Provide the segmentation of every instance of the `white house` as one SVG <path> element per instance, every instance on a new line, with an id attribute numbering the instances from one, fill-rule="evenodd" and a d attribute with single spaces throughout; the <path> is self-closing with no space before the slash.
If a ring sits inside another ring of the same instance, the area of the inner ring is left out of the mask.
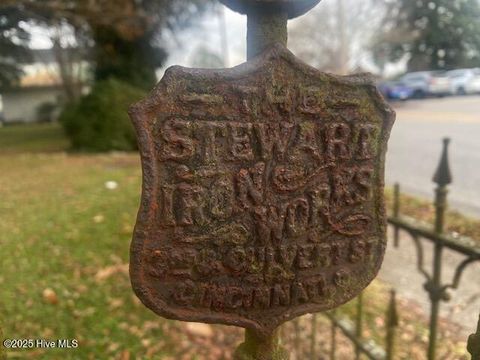
<path id="1" fill-rule="evenodd" d="M 63 90 L 59 85 L 37 85 L 35 86 L 24 86 L 10 89 L 7 91 L 2 92 L 3 114 L 3 121 L 5 124 L 12 123 L 28 123 L 40 121 L 39 114 L 39 108 L 45 104 L 52 104 L 57 105 L 62 100 Z"/>
<path id="2" fill-rule="evenodd" d="M 57 107 L 57 110 L 52 112 L 52 118 L 49 120 L 55 120 L 59 112 L 59 106 L 64 101 L 63 94 L 62 81 L 58 70 L 58 66 L 52 50 L 49 49 L 45 50 L 33 50 L 33 59 L 32 63 L 23 65 L 24 76 L 20 80 L 20 85 L 6 89 L 0 89 L 0 95 L 2 99 L 2 108 L 3 115 L 0 119 L 6 124 L 13 123 L 27 123 L 40 121 L 39 112 L 40 107 L 44 106 Z"/>

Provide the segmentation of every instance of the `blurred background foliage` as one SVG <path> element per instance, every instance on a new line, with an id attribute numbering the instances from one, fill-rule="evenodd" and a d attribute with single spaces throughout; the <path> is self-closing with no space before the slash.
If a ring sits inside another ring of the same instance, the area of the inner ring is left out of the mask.
<path id="1" fill-rule="evenodd" d="M 408 65 L 408 71 L 453 69 L 465 67 L 478 66 L 480 62 L 480 6 L 478 0 L 437 0 L 433 1 L 421 0 L 391 0 L 386 2 L 387 10 L 386 15 L 382 23 L 382 31 L 377 34 L 374 48 L 377 62 L 392 61 L 398 60 L 406 53 L 410 54 Z"/>
<path id="2" fill-rule="evenodd" d="M 146 92 L 140 88 L 114 78 L 97 81 L 90 93 L 82 98 L 77 102 L 68 104 L 65 108 L 59 119 L 72 143 L 73 147 L 80 150 L 93 151 L 99 152 L 113 150 L 128 151 L 135 150 L 137 146 L 134 130 L 127 113 L 129 105 L 145 96 Z"/>
<path id="3" fill-rule="evenodd" d="M 161 66 L 167 55 L 159 40 L 164 29 L 184 28 L 189 25 L 193 17 L 205 9 L 209 0 L 144 0 L 140 1 L 126 0 L 74 0 L 61 2 L 53 0 L 34 0 L 14 1 L 6 0 L 0 5 L 2 10 L 22 14 L 24 21 L 28 21 L 32 25 L 47 27 L 52 29 L 52 44 L 62 47 L 84 47 L 83 57 L 90 53 L 89 60 L 94 63 L 95 80 L 103 80 L 113 76 L 128 82 L 132 85 L 147 88 L 155 84 L 155 69 Z M 25 27 L 16 21 L 14 28 L 16 32 L 25 31 Z M 8 38 L 15 43 L 18 35 L 12 34 Z"/>
<path id="4" fill-rule="evenodd" d="M 30 55 L 27 46 L 29 38 L 29 33 L 19 24 L 26 19 L 25 14 L 18 8 L 13 6 L 9 7 L 0 7 L 0 88 L 8 87 L 18 82 L 23 70 L 18 66 L 18 62 L 29 59 Z"/>
<path id="5" fill-rule="evenodd" d="M 166 29 L 172 30 L 189 26 L 195 16 L 206 9 L 209 0 L 144 0 L 140 1 L 124 0 L 73 0 L 69 1 L 41 0 L 9 1 L 5 0 L 0 5 L 0 87 L 7 87 L 18 81 L 22 70 L 22 61 L 29 53 L 26 45 L 30 30 L 40 27 L 48 29 L 59 69 L 64 95 L 64 111 L 61 118 L 74 149 L 96 151 L 119 150 L 132 150 L 136 148 L 133 131 L 125 112 L 129 104 L 136 100 L 156 83 L 156 69 L 162 66 L 167 56 L 166 50 L 162 45 L 162 32 Z M 84 97 L 85 83 L 79 77 L 79 72 L 72 64 L 87 61 L 91 70 L 89 87 L 93 93 Z"/>

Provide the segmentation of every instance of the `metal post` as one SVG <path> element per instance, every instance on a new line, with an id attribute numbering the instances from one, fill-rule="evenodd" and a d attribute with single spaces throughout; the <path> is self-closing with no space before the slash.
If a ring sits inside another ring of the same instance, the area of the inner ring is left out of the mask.
<path id="1" fill-rule="evenodd" d="M 282 0 L 268 1 L 257 1 L 255 5 L 254 3 L 242 0 L 222 0 L 220 1 L 234 10 L 248 15 L 247 20 L 247 59 L 251 59 L 275 43 L 280 43 L 286 46 L 288 36 L 287 27 L 288 19 L 300 15 L 304 13 L 317 4 L 320 0 L 310 0 L 304 1 L 302 6 L 298 9 L 298 4 L 292 3 L 288 4 Z M 271 336 L 263 337 L 259 336 L 253 330 L 246 329 L 245 334 L 245 342 L 238 347 L 234 355 L 234 360 L 281 360 L 290 358 L 288 354 L 280 345 L 279 341 L 278 328 Z M 299 328 L 298 318 L 294 323 L 296 334 L 295 344 L 299 341 L 298 326 Z"/>
<path id="2" fill-rule="evenodd" d="M 299 358 L 300 346 L 300 318 L 296 317 L 294 321 L 293 319 L 294 331 L 294 349 L 296 357 L 297 358 Z"/>
<path id="3" fill-rule="evenodd" d="M 316 349 L 317 322 L 317 314 L 312 314 L 311 323 L 311 342 L 310 355 L 311 359 L 315 359 Z"/>
<path id="4" fill-rule="evenodd" d="M 287 25 L 288 19 L 300 15 L 304 13 L 317 4 L 321 0 L 306 0 L 301 8 L 295 8 L 295 3 L 285 6 L 285 2 L 279 1 L 258 1 L 256 6 L 244 1 L 234 0 L 221 0 L 224 4 L 237 11 L 247 14 L 247 60 L 251 59 L 275 43 L 280 43 L 286 46 L 288 37 Z M 246 328 L 245 337 L 245 342 L 238 347 L 234 356 L 234 360 L 278 360 L 289 359 L 289 354 L 279 345 L 279 337 L 277 329 L 273 335 L 265 338 L 257 336 L 253 331 Z M 297 353 L 299 350 L 299 319 L 294 320 L 295 334 L 295 346 Z"/>
<path id="5" fill-rule="evenodd" d="M 400 211 L 400 185 L 397 183 L 395 183 L 394 188 L 394 194 L 393 211 L 393 215 L 395 219 L 398 219 Z M 394 246 L 397 247 L 399 246 L 399 228 L 396 226 L 394 226 Z"/>
<path id="6" fill-rule="evenodd" d="M 282 344 L 284 343 L 286 338 L 288 338 L 285 334 L 289 332 L 286 332 L 286 323 L 283 323 L 278 329 L 279 338 L 280 344 Z"/>
<path id="7" fill-rule="evenodd" d="M 360 293 L 357 299 L 357 304 L 356 323 L 356 336 L 361 342 L 363 331 L 363 293 L 364 292 Z M 355 346 L 355 358 L 356 360 L 360 359 L 361 350 L 359 346 Z"/>
<path id="8" fill-rule="evenodd" d="M 471 335 L 470 336 L 468 340 L 467 350 L 468 350 L 472 357 L 472 360 L 479 360 L 480 358 L 480 316 L 479 319 L 476 333 Z"/>
<path id="9" fill-rule="evenodd" d="M 331 341 L 330 356 L 330 360 L 335 360 L 336 358 L 336 325 L 334 321 L 331 321 Z M 335 319 L 336 315 L 336 310 L 333 310 L 332 313 L 332 314 Z"/>
<path id="10" fill-rule="evenodd" d="M 254 12 L 250 13 L 247 20 L 247 59 L 251 59 L 263 51 L 270 45 L 277 43 L 283 43 L 286 47 L 288 37 L 287 28 L 288 16 L 286 11 L 281 9 L 273 9 L 275 10 Z"/>
<path id="11" fill-rule="evenodd" d="M 428 354 L 428 360 L 435 360 L 437 335 L 438 327 L 438 320 L 440 304 L 443 294 L 441 282 L 442 262 L 443 245 L 437 241 L 434 246 L 433 263 L 433 274 L 431 283 L 427 284 L 426 288 L 429 293 L 431 302 L 430 327 Z M 452 180 L 448 162 L 448 147 L 450 140 L 446 137 L 443 141 L 443 148 L 441 160 L 433 179 L 437 185 L 435 199 L 435 225 L 434 229 L 437 234 L 442 234 L 444 231 L 444 219 L 447 202 L 447 195 L 448 191 L 447 186 Z"/>
<path id="12" fill-rule="evenodd" d="M 288 19 L 294 18 L 307 12 L 322 0 L 258 0 L 254 1 L 248 0 L 219 0 L 223 3 L 235 11 L 248 15 L 247 22 L 247 59 L 253 58 L 274 43 L 280 43 L 286 46 L 288 37 L 287 28 Z"/>
<path id="13" fill-rule="evenodd" d="M 432 281 L 429 285 L 428 289 L 430 297 L 431 303 L 430 326 L 428 357 L 429 360 L 435 360 L 436 348 L 437 333 L 438 327 L 438 320 L 441 297 L 439 291 L 441 287 L 442 256 L 443 250 L 443 246 L 437 242 L 434 246 L 433 261 L 433 274 Z"/>
<path id="14" fill-rule="evenodd" d="M 288 360 L 289 356 L 285 349 L 280 344 L 278 330 L 274 331 L 270 336 L 261 336 L 252 330 L 246 328 L 245 333 L 245 341 L 236 350 L 234 354 L 234 360 Z"/>
<path id="15" fill-rule="evenodd" d="M 396 295 L 395 290 L 391 290 L 390 303 L 387 312 L 387 324 L 386 347 L 386 360 L 393 360 L 395 352 L 395 338 L 396 328 L 398 325 L 398 316 L 396 304 Z"/>

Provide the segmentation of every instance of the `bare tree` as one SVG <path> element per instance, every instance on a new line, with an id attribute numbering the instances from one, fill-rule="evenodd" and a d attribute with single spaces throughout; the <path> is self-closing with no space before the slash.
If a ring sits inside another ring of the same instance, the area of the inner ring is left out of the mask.
<path id="1" fill-rule="evenodd" d="M 370 55 L 370 44 L 375 34 L 379 29 L 385 14 L 386 8 L 381 0 L 336 0 L 323 2 L 307 15 L 293 22 L 290 28 L 290 37 L 289 46 L 297 55 L 312 65 L 323 70 L 343 74 L 353 71 L 358 68 L 362 68 L 365 61 Z"/>
<path id="2" fill-rule="evenodd" d="M 149 88 L 156 82 L 155 69 L 163 64 L 166 57 L 165 49 L 158 45 L 162 30 L 183 27 L 189 24 L 200 11 L 204 9 L 210 0 L 67 0 L 63 1 L 55 0 L 1 0 L 0 8 L 10 5 L 30 14 L 33 21 L 41 22 L 63 31 L 65 24 L 70 25 L 75 31 L 82 30 L 91 42 L 93 71 L 95 80 L 104 80 L 112 76 L 138 87 Z M 68 67 L 69 62 L 64 58 L 60 58 L 59 66 L 61 71 L 68 81 L 73 72 Z M 63 46 L 62 42 L 53 31 L 52 41 L 59 51 Z M 56 51 L 59 55 L 64 52 Z"/>
<path id="3" fill-rule="evenodd" d="M 52 50 L 56 63 L 56 73 L 60 78 L 66 102 L 73 102 L 79 98 L 82 94 L 82 89 L 90 79 L 89 61 L 91 60 L 92 43 L 86 33 L 88 30 L 80 27 L 76 28 L 63 21 L 53 21 L 46 25 L 46 31 L 52 43 Z"/>

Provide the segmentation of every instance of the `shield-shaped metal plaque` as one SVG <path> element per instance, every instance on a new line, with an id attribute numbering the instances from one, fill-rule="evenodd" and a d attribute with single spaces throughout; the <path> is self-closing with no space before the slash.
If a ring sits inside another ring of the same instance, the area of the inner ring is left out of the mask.
<path id="1" fill-rule="evenodd" d="M 364 76 L 341 77 L 325 74 L 298 61 L 285 47 L 279 45 L 271 48 L 255 59 L 232 69 L 206 70 L 171 67 L 148 98 L 132 107 L 131 114 L 137 130 L 144 174 L 142 199 L 131 249 L 130 273 L 134 290 L 145 305 L 160 315 L 173 319 L 237 325 L 266 334 L 283 322 L 303 314 L 333 308 L 351 299 L 367 286 L 378 272 L 386 246 L 383 192 L 385 151 L 394 114 L 378 93 L 372 81 Z"/>

